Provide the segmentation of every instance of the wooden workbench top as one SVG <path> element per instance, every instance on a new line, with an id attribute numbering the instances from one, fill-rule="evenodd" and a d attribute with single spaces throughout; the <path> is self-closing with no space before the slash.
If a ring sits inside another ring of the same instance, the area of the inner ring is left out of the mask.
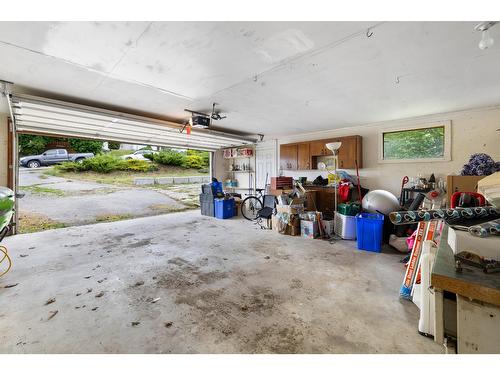
<path id="1" fill-rule="evenodd" d="M 455 271 L 455 263 L 453 251 L 447 242 L 448 232 L 448 226 L 445 224 L 442 234 L 433 269 L 431 275 L 431 283 L 433 287 L 451 292 L 467 297 L 495 305 L 500 306 L 500 273 L 496 273 L 486 274 L 480 269 L 463 268 L 462 272 Z"/>

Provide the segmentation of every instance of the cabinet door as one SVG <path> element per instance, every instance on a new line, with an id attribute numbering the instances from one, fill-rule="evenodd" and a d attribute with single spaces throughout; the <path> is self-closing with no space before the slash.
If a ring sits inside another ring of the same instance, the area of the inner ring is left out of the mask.
<path id="1" fill-rule="evenodd" d="M 297 152 L 298 148 L 296 144 L 286 144 L 284 145 L 280 145 L 280 168 L 283 170 L 297 170 Z"/>
<path id="2" fill-rule="evenodd" d="M 361 152 L 361 136 L 350 136 L 348 137 L 343 137 L 339 140 L 343 143 L 342 144 L 339 150 L 338 157 L 338 168 L 343 169 L 356 169 L 356 161 L 357 159 L 359 169 L 362 167 Z"/>
<path id="3" fill-rule="evenodd" d="M 338 169 L 355 169 L 356 147 L 356 142 L 355 138 L 351 137 L 344 137 L 340 140 L 342 144 L 338 152 Z"/>
<path id="4" fill-rule="evenodd" d="M 314 141 L 310 142 L 310 155 L 313 156 L 322 156 L 324 153 L 325 146 L 325 142 L 322 140 L 317 140 L 319 141 Z"/>
<path id="5" fill-rule="evenodd" d="M 297 166 L 298 170 L 307 170 L 311 169 L 310 150 L 310 143 L 301 143 L 297 145 Z"/>

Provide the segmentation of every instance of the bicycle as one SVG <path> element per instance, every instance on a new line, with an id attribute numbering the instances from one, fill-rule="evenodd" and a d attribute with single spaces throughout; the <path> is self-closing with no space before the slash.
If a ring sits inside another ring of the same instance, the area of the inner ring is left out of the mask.
<path id="1" fill-rule="evenodd" d="M 262 192 L 266 189 L 255 189 L 256 193 L 255 195 L 249 194 L 245 194 L 249 196 L 243 200 L 241 204 L 241 212 L 243 217 L 248 220 L 253 221 L 257 219 L 258 212 L 263 208 L 263 196 Z"/>

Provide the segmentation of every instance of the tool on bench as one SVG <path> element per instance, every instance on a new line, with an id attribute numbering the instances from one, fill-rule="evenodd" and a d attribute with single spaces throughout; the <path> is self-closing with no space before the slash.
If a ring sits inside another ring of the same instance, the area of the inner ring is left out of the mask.
<path id="1" fill-rule="evenodd" d="M 455 267 L 457 272 L 463 272 L 463 265 L 469 265 L 476 268 L 482 269 L 484 273 L 489 273 L 500 272 L 500 262 L 492 259 L 486 259 L 476 254 L 467 251 L 463 251 L 454 255 L 455 261 Z"/>

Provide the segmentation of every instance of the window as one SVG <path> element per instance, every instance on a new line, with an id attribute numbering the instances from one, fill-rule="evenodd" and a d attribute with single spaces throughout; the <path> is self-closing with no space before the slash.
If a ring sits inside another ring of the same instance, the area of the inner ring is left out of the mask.
<path id="1" fill-rule="evenodd" d="M 440 161 L 451 160 L 450 149 L 450 129 L 449 122 L 429 125 L 415 126 L 411 128 L 388 130 L 381 133 L 380 146 L 381 147 L 379 161 L 388 163 L 391 162 L 409 162 Z"/>
<path id="2" fill-rule="evenodd" d="M 49 150 L 44 153 L 48 156 L 55 156 L 57 154 L 57 150 Z"/>

